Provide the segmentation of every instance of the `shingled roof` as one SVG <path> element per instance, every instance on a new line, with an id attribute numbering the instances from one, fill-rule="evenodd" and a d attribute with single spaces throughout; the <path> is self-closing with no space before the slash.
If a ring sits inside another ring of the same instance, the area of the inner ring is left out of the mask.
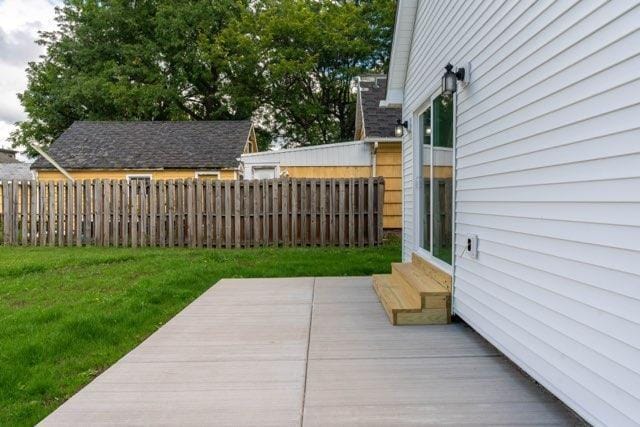
<path id="1" fill-rule="evenodd" d="M 356 115 L 356 139 L 373 138 L 395 138 L 395 127 L 397 120 L 402 118 L 402 113 L 400 108 L 380 108 L 380 101 L 385 99 L 386 91 L 387 77 L 383 75 L 365 76 L 360 79 L 358 90 L 358 103 L 357 107 L 360 111 Z"/>
<path id="2" fill-rule="evenodd" d="M 81 121 L 75 122 L 48 148 L 48 154 L 65 169 L 203 169 L 236 168 L 251 131 L 251 121 L 178 121 L 174 122 L 146 121 L 137 122 L 131 121 Z M 32 169 L 54 169 L 52 165 L 40 156 L 32 165 Z"/>

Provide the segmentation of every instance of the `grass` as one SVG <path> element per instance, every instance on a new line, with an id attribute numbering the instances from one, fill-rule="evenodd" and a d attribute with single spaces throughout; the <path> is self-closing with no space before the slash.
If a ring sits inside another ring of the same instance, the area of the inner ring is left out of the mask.
<path id="1" fill-rule="evenodd" d="M 395 240 L 380 248 L 347 249 L 327 248 L 271 248 L 246 250 L 82 248 L 34 248 L 0 247 L 0 425 L 33 425 L 152 333 L 184 307 L 221 278 L 352 275 L 365 275 L 390 271 L 390 263 L 400 259 L 400 243 Z"/>

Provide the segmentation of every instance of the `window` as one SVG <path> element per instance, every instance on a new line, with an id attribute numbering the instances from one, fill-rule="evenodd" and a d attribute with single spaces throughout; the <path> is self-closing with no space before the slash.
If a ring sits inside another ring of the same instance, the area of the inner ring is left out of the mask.
<path id="1" fill-rule="evenodd" d="M 253 170 L 253 179 L 273 179 L 277 177 L 276 174 L 276 167 L 274 166 L 264 166 L 262 167 L 254 167 Z"/>
<path id="2" fill-rule="evenodd" d="M 152 176 L 149 174 L 141 174 L 139 175 L 127 175 L 126 178 L 130 183 L 135 182 L 141 182 L 150 183 Z"/>
<path id="3" fill-rule="evenodd" d="M 220 173 L 217 171 L 203 171 L 201 172 L 196 172 L 195 175 L 196 179 L 207 180 L 219 180 L 220 178 Z"/>
<path id="4" fill-rule="evenodd" d="M 420 246 L 435 257 L 448 264 L 452 263 L 453 198 L 453 105 L 451 101 L 441 96 L 437 96 L 419 117 L 419 131 L 421 151 L 420 174 L 420 219 L 421 239 Z"/>

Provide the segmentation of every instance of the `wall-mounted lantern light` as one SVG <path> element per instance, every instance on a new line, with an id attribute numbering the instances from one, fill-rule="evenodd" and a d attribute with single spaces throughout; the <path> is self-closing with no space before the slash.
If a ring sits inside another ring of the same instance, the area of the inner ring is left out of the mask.
<path id="1" fill-rule="evenodd" d="M 458 68 L 454 73 L 452 64 L 448 63 L 445 67 L 446 72 L 444 74 L 442 78 L 442 95 L 448 98 L 452 96 L 457 90 L 457 81 L 464 81 L 465 77 L 465 68 Z"/>
<path id="2" fill-rule="evenodd" d="M 395 127 L 395 136 L 398 137 L 402 137 L 404 134 L 404 129 L 408 129 L 408 122 L 406 121 L 402 122 L 402 120 L 398 119 L 396 124 Z"/>

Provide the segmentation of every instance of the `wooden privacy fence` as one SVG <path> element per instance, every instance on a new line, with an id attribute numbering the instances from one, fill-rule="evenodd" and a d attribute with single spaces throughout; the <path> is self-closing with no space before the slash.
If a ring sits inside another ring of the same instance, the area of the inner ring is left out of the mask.
<path id="1" fill-rule="evenodd" d="M 98 180 L 45 182 L 31 181 L 0 183 L 2 243 L 9 245 L 106 246 L 176 246 L 230 248 L 262 246 L 370 246 L 382 243 L 383 178 L 351 179 L 289 179 L 242 181 L 182 180 L 152 181 L 130 181 Z"/>

